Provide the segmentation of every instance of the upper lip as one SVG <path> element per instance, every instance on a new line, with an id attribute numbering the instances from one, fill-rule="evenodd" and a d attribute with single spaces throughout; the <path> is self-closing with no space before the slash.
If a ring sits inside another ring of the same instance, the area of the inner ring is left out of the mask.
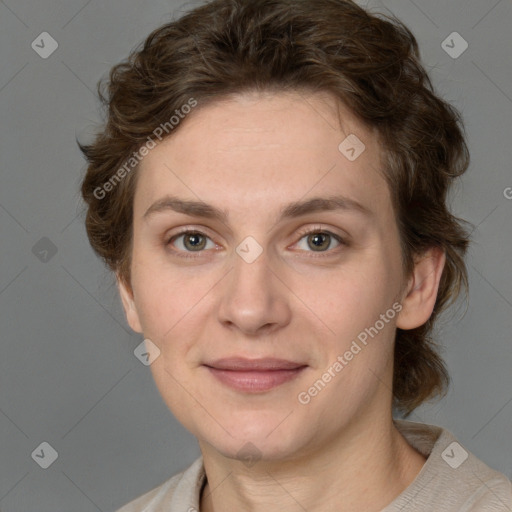
<path id="1" fill-rule="evenodd" d="M 260 371 L 283 370 L 291 370 L 300 368 L 306 366 L 305 364 L 283 359 L 273 358 L 250 359 L 237 357 L 232 357 L 228 358 L 223 358 L 204 364 L 206 366 L 222 370 L 245 371 Z"/>

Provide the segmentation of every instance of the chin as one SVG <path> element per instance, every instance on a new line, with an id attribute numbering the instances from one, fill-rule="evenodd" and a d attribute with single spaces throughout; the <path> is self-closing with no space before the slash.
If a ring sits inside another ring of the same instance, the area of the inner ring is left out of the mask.
<path id="1" fill-rule="evenodd" d="M 230 459 L 238 460 L 245 463 L 249 466 L 256 462 L 260 461 L 265 462 L 282 461 L 292 457 L 295 452 L 292 446 L 283 446 L 282 442 L 270 441 L 263 436 L 259 439 L 245 440 L 238 439 L 208 440 L 206 441 L 219 453 L 223 456 Z"/>
<path id="2" fill-rule="evenodd" d="M 276 428 L 283 420 L 284 415 L 272 421 L 258 421 L 255 417 L 254 421 L 231 421 L 228 433 L 221 428 L 204 428 L 204 423 L 197 429 L 191 429 L 199 440 L 209 445 L 225 457 L 244 461 L 248 459 L 252 461 L 257 460 L 276 461 L 294 457 L 293 456 L 302 445 L 299 438 L 299 432 L 295 432 L 292 424 L 287 425 L 286 429 Z M 286 418 L 285 423 L 290 420 Z"/>

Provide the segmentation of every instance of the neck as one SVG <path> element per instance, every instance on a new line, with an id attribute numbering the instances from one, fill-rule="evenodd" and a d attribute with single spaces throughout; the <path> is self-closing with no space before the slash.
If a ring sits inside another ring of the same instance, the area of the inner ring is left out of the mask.
<path id="1" fill-rule="evenodd" d="M 411 447 L 395 427 L 390 414 L 386 421 L 353 422 L 342 434 L 338 433 L 331 439 L 300 457 L 284 460 L 261 460 L 251 467 L 245 466 L 243 462 L 224 457 L 210 446 L 200 443 L 208 481 L 201 496 L 200 512 L 218 512 L 226 510 L 244 510 L 250 512 L 271 512 L 285 510 L 306 510 L 310 512 L 333 510 L 340 512 L 354 512 L 358 511 L 377 512 L 393 501 L 415 478 L 423 466 L 425 458 Z"/>

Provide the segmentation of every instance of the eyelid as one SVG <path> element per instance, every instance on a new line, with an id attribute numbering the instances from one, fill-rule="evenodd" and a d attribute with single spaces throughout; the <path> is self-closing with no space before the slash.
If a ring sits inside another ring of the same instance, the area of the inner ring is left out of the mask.
<path id="1" fill-rule="evenodd" d="M 346 238 L 348 239 L 348 234 L 346 235 L 337 232 L 330 228 L 323 225 L 318 224 L 314 224 L 304 228 L 299 229 L 297 233 L 301 236 L 314 233 L 327 233 L 331 235 L 335 236 L 343 240 Z"/>
<path id="2" fill-rule="evenodd" d="M 168 243 L 174 238 L 184 234 L 191 233 L 198 233 L 211 239 L 214 235 L 210 228 L 202 225 L 188 225 L 186 226 L 182 226 L 177 228 L 176 227 L 177 231 L 169 230 L 165 233 L 163 237 Z"/>

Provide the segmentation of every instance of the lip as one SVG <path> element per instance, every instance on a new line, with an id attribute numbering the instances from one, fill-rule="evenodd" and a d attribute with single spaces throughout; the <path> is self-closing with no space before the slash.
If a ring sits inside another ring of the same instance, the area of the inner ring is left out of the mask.
<path id="1" fill-rule="evenodd" d="M 296 362 L 288 360 L 275 358 L 267 358 L 251 359 L 239 357 L 231 357 L 227 358 L 223 358 L 209 363 L 205 363 L 205 366 L 220 370 L 243 371 L 264 371 L 287 370 L 292 370 L 306 366 L 304 363 Z"/>
<path id="2" fill-rule="evenodd" d="M 265 392 L 283 384 L 297 377 L 307 366 L 306 364 L 282 359 L 271 358 L 257 359 L 235 358 L 224 358 L 204 365 L 217 380 L 231 388 L 240 391 L 252 393 Z"/>

